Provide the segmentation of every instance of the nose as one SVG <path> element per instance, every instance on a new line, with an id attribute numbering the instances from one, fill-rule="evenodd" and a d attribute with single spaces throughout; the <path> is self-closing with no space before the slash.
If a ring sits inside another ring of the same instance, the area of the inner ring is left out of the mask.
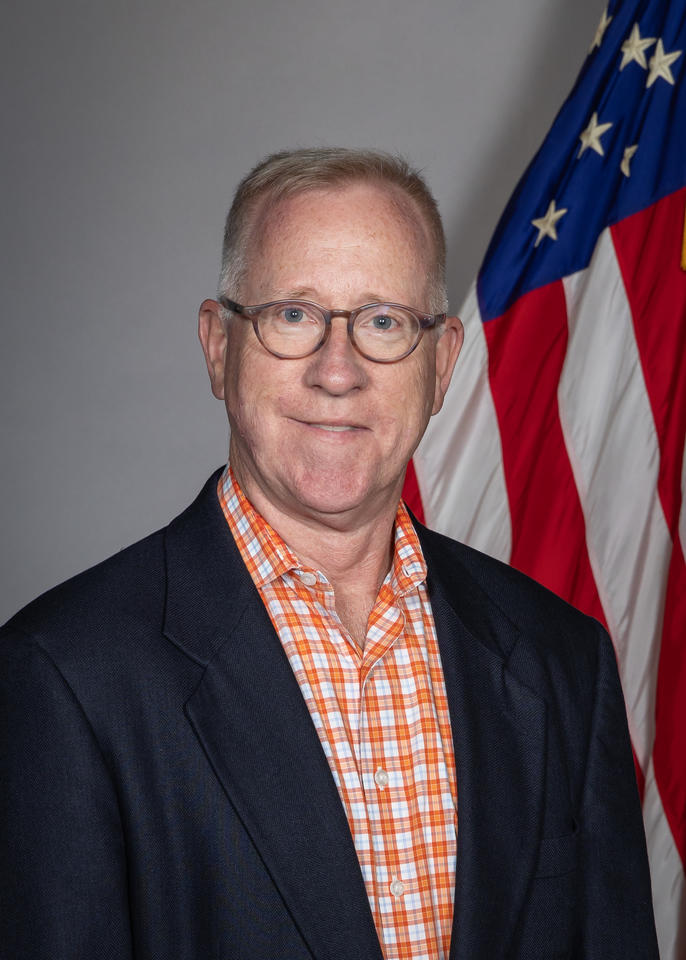
<path id="1" fill-rule="evenodd" d="M 364 360 L 352 345 L 348 336 L 346 319 L 342 317 L 333 317 L 330 332 L 325 344 L 310 358 L 305 377 L 308 386 L 321 388 L 331 395 L 344 395 L 353 390 L 362 388 L 367 383 L 367 374 Z"/>

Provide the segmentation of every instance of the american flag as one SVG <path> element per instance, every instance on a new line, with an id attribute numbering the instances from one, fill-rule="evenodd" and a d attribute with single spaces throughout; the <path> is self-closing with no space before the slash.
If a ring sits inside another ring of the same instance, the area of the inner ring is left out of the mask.
<path id="1" fill-rule="evenodd" d="M 663 960 L 686 959 L 686 569 L 685 440 L 686 414 L 686 0 L 617 0 L 606 7 L 577 82 L 506 208 L 462 311 L 467 341 L 443 410 L 432 422 L 407 474 L 406 495 L 430 526 L 513 564 L 605 624 L 614 641 L 625 695 L 648 840 L 658 935 Z"/>

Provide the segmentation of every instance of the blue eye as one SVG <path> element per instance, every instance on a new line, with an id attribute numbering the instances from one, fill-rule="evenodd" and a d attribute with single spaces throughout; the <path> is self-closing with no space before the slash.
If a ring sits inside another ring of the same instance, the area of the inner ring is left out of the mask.
<path id="1" fill-rule="evenodd" d="M 283 318 L 290 323 L 299 323 L 304 317 L 304 312 L 302 309 L 295 307 L 287 307 L 283 313 Z"/>
<path id="2" fill-rule="evenodd" d="M 394 321 L 392 317 L 386 314 L 377 314 L 372 319 L 372 324 L 374 328 L 384 331 L 389 330 L 393 327 Z"/>

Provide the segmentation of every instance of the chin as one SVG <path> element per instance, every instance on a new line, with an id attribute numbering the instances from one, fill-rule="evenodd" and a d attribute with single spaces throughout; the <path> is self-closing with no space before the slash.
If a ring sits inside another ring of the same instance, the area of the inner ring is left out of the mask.
<path id="1" fill-rule="evenodd" d="M 318 471 L 316 476 L 309 475 L 296 481 L 291 489 L 294 491 L 299 503 L 317 513 L 325 515 L 341 514 L 355 510 L 367 504 L 371 504 L 378 496 L 380 492 L 378 479 L 374 483 L 368 476 L 355 476 L 349 468 L 344 472 Z"/>

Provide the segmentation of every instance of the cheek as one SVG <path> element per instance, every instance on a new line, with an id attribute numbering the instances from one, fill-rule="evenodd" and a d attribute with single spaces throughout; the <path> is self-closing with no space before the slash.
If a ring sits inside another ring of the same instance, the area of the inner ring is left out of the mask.
<path id="1" fill-rule="evenodd" d="M 225 401 L 232 433 L 248 439 L 256 429 L 259 411 L 264 408 L 264 399 L 261 394 L 264 381 L 251 363 L 248 351 L 239 349 L 232 352 L 226 364 L 225 377 Z"/>
<path id="2" fill-rule="evenodd" d="M 401 379 L 395 374 L 385 391 L 386 401 L 397 420 L 402 432 L 413 434 L 424 429 L 431 415 L 434 399 L 434 385 L 435 377 L 430 357 L 417 357 L 418 361 L 406 370 Z"/>
<path id="3" fill-rule="evenodd" d="M 237 433 L 252 447 L 267 435 L 277 433 L 278 413 L 284 404 L 285 386 L 279 369 L 275 367 L 275 363 L 248 348 L 235 353 L 226 366 L 225 387 L 226 406 L 232 431 Z"/>

